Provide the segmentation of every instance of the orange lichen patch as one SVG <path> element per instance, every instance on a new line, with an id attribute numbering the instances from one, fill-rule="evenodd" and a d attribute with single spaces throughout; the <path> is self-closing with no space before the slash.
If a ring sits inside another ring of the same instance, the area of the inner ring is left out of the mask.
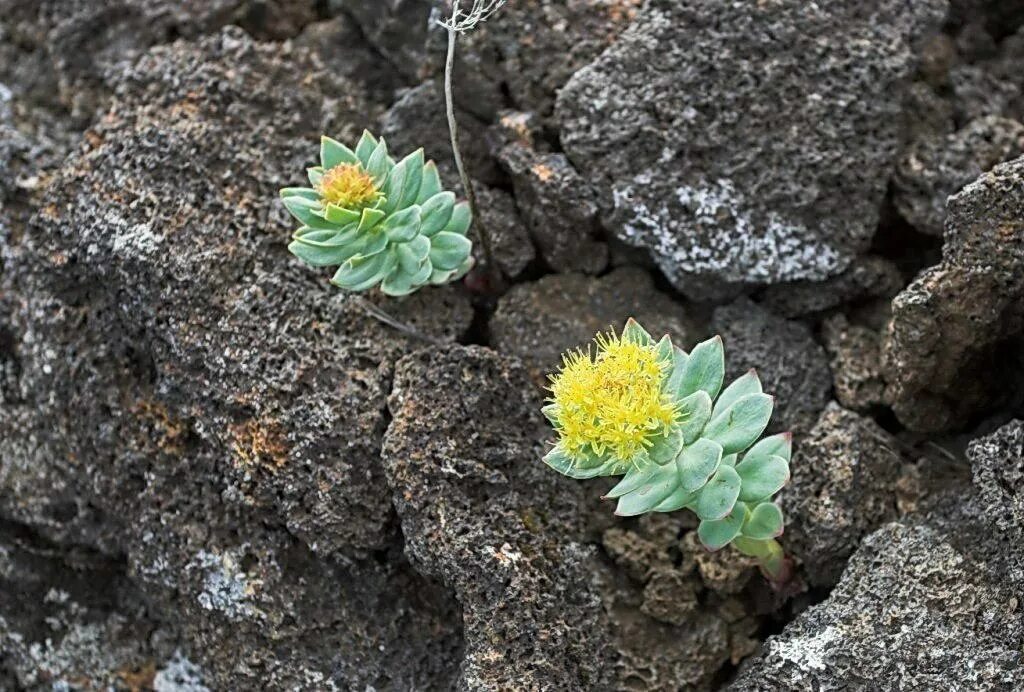
<path id="1" fill-rule="evenodd" d="M 554 175 L 553 170 L 547 165 L 542 163 L 538 163 L 531 168 L 535 176 L 543 182 L 549 181 Z"/>
<path id="2" fill-rule="evenodd" d="M 606 7 L 606 12 L 610 21 L 616 24 L 628 24 L 635 20 L 641 0 L 621 0 L 618 2 L 611 2 Z"/>
<path id="3" fill-rule="evenodd" d="M 154 662 L 150 661 L 141 665 L 123 669 L 117 672 L 117 676 L 129 692 L 146 692 L 154 689 L 154 683 L 157 670 Z"/>
<path id="4" fill-rule="evenodd" d="M 284 466 L 288 459 L 289 449 L 285 441 L 284 431 L 276 420 L 263 420 L 250 419 L 241 423 L 231 425 L 228 429 L 233 440 L 232 447 L 236 457 L 236 465 L 246 467 L 261 467 L 274 472 Z"/>
<path id="5" fill-rule="evenodd" d="M 341 164 L 326 171 L 317 187 L 317 191 L 324 201 L 335 204 L 343 208 L 356 210 L 371 206 L 380 198 L 381 194 L 372 176 L 368 173 L 358 164 Z"/>
<path id="6" fill-rule="evenodd" d="M 152 427 L 158 434 L 156 442 L 161 450 L 171 453 L 180 453 L 183 448 L 183 444 L 188 428 L 185 422 L 173 416 L 169 410 L 160 402 L 144 399 L 140 399 L 133 403 L 129 409 L 136 419 Z"/>
<path id="7" fill-rule="evenodd" d="M 57 220 L 60 218 L 59 211 L 58 207 L 54 204 L 48 204 L 40 210 L 40 214 L 45 218 L 52 220 Z"/>

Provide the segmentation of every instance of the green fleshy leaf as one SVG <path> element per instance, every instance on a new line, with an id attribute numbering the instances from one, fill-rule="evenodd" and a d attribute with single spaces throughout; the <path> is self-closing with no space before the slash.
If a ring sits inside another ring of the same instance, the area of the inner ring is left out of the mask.
<path id="1" fill-rule="evenodd" d="M 713 417 L 728 408 L 740 398 L 750 394 L 757 394 L 762 393 L 762 386 L 755 370 L 751 369 L 733 382 L 722 392 L 715 403 Z"/>
<path id="2" fill-rule="evenodd" d="M 429 257 L 435 269 L 452 270 L 460 266 L 471 252 L 472 244 L 466 237 L 443 231 L 431 238 L 431 249 Z"/>
<path id="3" fill-rule="evenodd" d="M 398 243 L 404 243 L 410 241 L 419 234 L 420 224 L 420 207 L 412 206 L 388 216 L 381 224 L 381 228 L 391 242 Z"/>
<path id="4" fill-rule="evenodd" d="M 559 408 L 557 404 L 552 403 L 546 405 L 541 408 L 542 413 L 554 427 L 558 428 L 558 414 Z"/>
<path id="5" fill-rule="evenodd" d="M 472 219 L 471 211 L 467 202 L 461 202 L 455 205 L 451 217 L 443 229 L 446 232 L 454 233 L 459 235 L 466 236 L 470 227 Z"/>
<path id="6" fill-rule="evenodd" d="M 569 477 L 577 479 L 587 479 L 607 475 L 615 475 L 624 471 L 624 463 L 618 460 L 610 460 L 590 455 L 574 457 L 567 454 L 560 446 L 557 445 L 544 456 L 543 461 L 560 473 Z"/>
<path id="7" fill-rule="evenodd" d="M 341 225 L 327 221 L 322 215 L 322 208 L 320 203 L 297 196 L 283 198 L 283 203 L 292 216 L 308 227 L 323 230 L 341 230 Z"/>
<path id="8" fill-rule="evenodd" d="M 358 238 L 359 234 L 354 224 L 343 227 L 328 229 L 314 229 L 304 225 L 293 234 L 293 239 L 302 241 L 306 243 L 322 247 L 329 247 L 350 244 Z"/>
<path id="9" fill-rule="evenodd" d="M 684 448 L 676 461 L 681 486 L 688 492 L 695 492 L 705 486 L 718 470 L 722 456 L 722 447 L 715 442 L 701 438 L 693 444 Z"/>
<path id="10" fill-rule="evenodd" d="M 402 209 L 411 205 L 415 204 L 422 182 L 424 163 L 424 150 L 420 148 L 403 159 L 400 165 L 405 165 L 405 174 L 401 188 L 395 192 L 394 209 Z M 389 201 L 392 198 L 388 194 Z"/>
<path id="11" fill-rule="evenodd" d="M 366 232 L 375 228 L 386 216 L 385 212 L 379 209 L 371 208 L 367 208 L 362 211 L 359 229 L 362 232 Z"/>
<path id="12" fill-rule="evenodd" d="M 395 253 L 398 260 L 398 271 L 411 277 L 416 274 L 420 267 L 423 258 L 417 256 L 416 248 L 410 247 L 411 243 L 403 243 L 394 248 Z"/>
<path id="13" fill-rule="evenodd" d="M 656 356 L 657 360 L 662 361 L 671 365 L 673 358 L 673 347 L 669 336 L 665 335 L 655 346 Z"/>
<path id="14" fill-rule="evenodd" d="M 783 533 L 783 514 L 778 506 L 770 502 L 764 502 L 753 508 L 742 528 L 743 535 L 754 540 L 766 540 L 774 538 Z"/>
<path id="15" fill-rule="evenodd" d="M 430 237 L 443 230 L 450 220 L 453 214 L 455 205 L 455 195 L 451 192 L 442 192 L 433 196 L 423 203 L 421 210 L 422 217 L 421 234 Z"/>
<path id="16" fill-rule="evenodd" d="M 691 444 L 699 439 L 707 423 L 711 419 L 712 405 L 710 396 L 701 389 L 694 393 L 679 402 L 682 419 L 681 426 L 685 444 Z"/>
<path id="17" fill-rule="evenodd" d="M 412 281 L 412 275 L 403 271 L 400 266 L 396 268 L 381 284 L 381 291 L 386 295 L 397 297 L 407 295 L 415 291 L 418 287 Z"/>
<path id="18" fill-rule="evenodd" d="M 713 551 L 718 550 L 729 544 L 740 533 L 747 516 L 748 511 L 746 505 L 738 502 L 727 516 L 719 520 L 701 521 L 698 530 L 698 536 L 702 544 L 708 549 Z"/>
<path id="19" fill-rule="evenodd" d="M 633 516 L 651 511 L 669 496 L 678 487 L 679 483 L 677 471 L 674 465 L 670 464 L 665 466 L 652 465 L 655 470 L 653 474 L 648 478 L 636 489 L 619 497 L 615 513 L 619 516 Z"/>
<path id="20" fill-rule="evenodd" d="M 744 501 L 754 501 L 763 500 L 770 497 L 780 490 L 788 482 L 790 475 L 789 464 L 782 458 L 774 455 L 766 457 L 760 456 L 751 457 L 749 454 L 735 467 L 742 480 L 740 499 Z"/>
<path id="21" fill-rule="evenodd" d="M 658 469 L 657 465 L 650 464 L 632 465 L 616 486 L 614 486 L 602 499 L 616 499 L 626 494 L 634 491 L 638 489 L 654 475 Z"/>
<path id="22" fill-rule="evenodd" d="M 295 187 L 290 187 L 288 188 L 283 188 L 278 192 L 282 198 L 291 197 L 301 197 L 313 201 L 320 201 L 320 196 L 313 188 Z"/>
<path id="23" fill-rule="evenodd" d="M 339 224 L 345 226 L 352 224 L 358 224 L 362 215 L 358 212 L 344 208 L 334 204 L 328 204 L 324 214 L 325 218 L 332 223 Z"/>
<path id="24" fill-rule="evenodd" d="M 735 467 L 738 458 L 738 454 L 732 454 L 723 456 L 721 464 L 733 467 Z"/>
<path id="25" fill-rule="evenodd" d="M 368 289 L 380 282 L 397 266 L 397 259 L 392 252 L 380 252 L 369 257 L 357 256 L 349 260 L 339 268 L 332 279 L 332 283 L 342 288 L 354 291 L 359 291 Z"/>
<path id="26" fill-rule="evenodd" d="M 320 183 L 324 174 L 324 169 L 321 167 L 312 167 L 307 169 L 307 176 L 312 186 L 317 187 Z"/>
<path id="27" fill-rule="evenodd" d="M 651 511 L 658 512 L 670 512 L 679 510 L 693 502 L 696 498 L 696 493 L 690 493 L 680 486 L 679 486 Z"/>
<path id="28" fill-rule="evenodd" d="M 695 512 L 701 520 L 717 520 L 723 518 L 732 511 L 737 500 L 741 483 L 740 478 L 733 467 L 720 466 L 715 474 L 701 490 L 692 506 Z"/>
<path id="29" fill-rule="evenodd" d="M 387 175 L 387 179 L 384 184 L 382 190 L 385 200 L 381 208 L 386 213 L 390 214 L 402 208 L 399 204 L 403 187 L 408 169 L 404 161 L 395 165 Z"/>
<path id="30" fill-rule="evenodd" d="M 443 191 L 443 186 L 436 165 L 433 161 L 429 161 L 423 168 L 421 186 L 415 203 L 422 205 L 429 199 Z"/>
<path id="31" fill-rule="evenodd" d="M 342 164 L 348 164 L 359 163 L 359 159 L 353 151 L 346 146 L 327 136 L 321 136 L 321 145 L 320 158 L 322 167 L 326 170 Z"/>
<path id="32" fill-rule="evenodd" d="M 697 345 L 690 353 L 679 382 L 679 388 L 676 392 L 677 398 L 683 398 L 692 394 L 697 391 L 706 391 L 713 401 L 721 389 L 724 377 L 724 350 L 721 338 L 717 336 Z"/>
<path id="33" fill-rule="evenodd" d="M 368 166 L 370 158 L 376 149 L 378 144 L 377 140 L 368 130 L 364 130 L 355 150 L 356 156 L 365 169 Z"/>
<path id="34" fill-rule="evenodd" d="M 677 347 L 673 347 L 673 363 L 671 371 L 665 385 L 665 390 L 674 396 L 679 391 L 686 364 L 689 358 L 688 353 Z"/>
<path id="35" fill-rule="evenodd" d="M 684 442 L 682 429 L 678 426 L 672 426 L 669 431 L 669 435 L 660 435 L 654 439 L 652 446 L 648 450 L 649 455 L 656 465 L 663 465 L 672 462 L 682 450 Z"/>
<path id="36" fill-rule="evenodd" d="M 771 416 L 773 407 L 773 397 L 762 393 L 743 396 L 727 409 L 712 417 L 703 431 L 703 436 L 719 442 L 727 454 L 743 451 L 757 440 L 767 426 Z"/>
<path id="37" fill-rule="evenodd" d="M 648 346 L 654 341 L 649 333 L 634 319 L 630 316 L 625 325 L 621 337 L 623 340 L 638 344 L 642 346 Z"/>
<path id="38" fill-rule="evenodd" d="M 753 445 L 747 452 L 744 458 L 765 457 L 774 455 L 781 457 L 787 462 L 791 462 L 792 452 L 792 433 L 786 432 L 767 437 Z"/>
<path id="39" fill-rule="evenodd" d="M 380 138 L 374 151 L 371 155 L 366 165 L 366 170 L 378 183 L 385 180 L 393 165 L 389 156 L 386 142 L 384 138 Z"/>
<path id="40" fill-rule="evenodd" d="M 351 256 L 348 248 L 344 246 L 336 246 L 327 248 L 310 245 L 297 241 L 292 241 L 288 246 L 288 250 L 297 257 L 308 264 L 316 267 L 337 266 L 345 262 Z"/>

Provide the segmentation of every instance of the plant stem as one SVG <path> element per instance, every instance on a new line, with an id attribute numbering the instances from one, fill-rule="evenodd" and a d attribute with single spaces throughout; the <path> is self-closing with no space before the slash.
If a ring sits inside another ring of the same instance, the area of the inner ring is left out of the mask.
<path id="1" fill-rule="evenodd" d="M 483 251 L 486 271 L 500 279 L 501 273 L 500 267 L 494 261 L 490 234 L 485 227 L 472 183 L 466 171 L 459 144 L 459 133 L 455 110 L 452 85 L 457 37 L 457 31 L 452 27 L 447 27 L 448 35 L 448 44 L 445 68 L 444 87 L 447 117 L 453 154 L 460 179 L 466 195 L 473 217 L 473 224 L 477 232 Z M 458 0 L 453 4 L 453 17 L 458 17 L 459 3 Z"/>
<path id="2" fill-rule="evenodd" d="M 360 306 L 369 316 L 394 329 L 410 337 L 421 340 L 436 346 L 443 346 L 445 342 L 428 335 L 422 333 L 410 326 L 393 317 L 388 313 L 362 296 L 355 296 L 356 301 Z"/>

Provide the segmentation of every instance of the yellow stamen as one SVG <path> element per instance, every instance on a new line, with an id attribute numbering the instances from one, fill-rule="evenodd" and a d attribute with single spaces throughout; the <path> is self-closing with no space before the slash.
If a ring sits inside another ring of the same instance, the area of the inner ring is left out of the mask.
<path id="1" fill-rule="evenodd" d="M 662 392 L 662 384 L 670 363 L 660 359 L 654 345 L 643 345 L 609 333 L 596 336 L 596 353 L 592 358 L 590 350 L 570 352 L 563 356 L 563 365 L 559 373 L 551 377 L 550 401 L 556 405 L 555 417 L 563 448 L 571 455 L 577 456 L 589 451 L 599 455 L 609 452 L 619 459 L 628 460 L 652 444 L 652 438 L 663 433 L 678 419 L 678 407 L 667 394 Z"/>
<path id="2" fill-rule="evenodd" d="M 358 210 L 371 206 L 381 197 L 381 193 L 371 176 L 358 164 L 341 164 L 326 171 L 316 188 L 318 193 L 324 201 L 349 209 Z"/>

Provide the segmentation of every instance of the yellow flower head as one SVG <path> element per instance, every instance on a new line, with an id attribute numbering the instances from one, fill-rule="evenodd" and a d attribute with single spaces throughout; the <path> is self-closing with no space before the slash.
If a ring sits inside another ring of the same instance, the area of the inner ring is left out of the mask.
<path id="1" fill-rule="evenodd" d="M 348 163 L 335 166 L 327 170 L 316 187 L 318 193 L 324 201 L 335 204 L 343 208 L 357 210 L 371 206 L 381 197 L 381 193 L 372 176 L 363 169 L 361 165 Z"/>
<path id="2" fill-rule="evenodd" d="M 677 420 L 678 406 L 662 389 L 663 381 L 672 362 L 660 358 L 654 344 L 645 345 L 609 333 L 596 336 L 596 354 L 592 356 L 590 350 L 570 352 L 564 356 L 561 370 L 551 377 L 549 401 L 554 404 L 553 417 L 562 448 L 571 456 L 580 456 L 589 450 L 600 456 L 610 453 L 614 457 L 627 461 L 653 443 L 652 438 L 665 433 Z"/>

